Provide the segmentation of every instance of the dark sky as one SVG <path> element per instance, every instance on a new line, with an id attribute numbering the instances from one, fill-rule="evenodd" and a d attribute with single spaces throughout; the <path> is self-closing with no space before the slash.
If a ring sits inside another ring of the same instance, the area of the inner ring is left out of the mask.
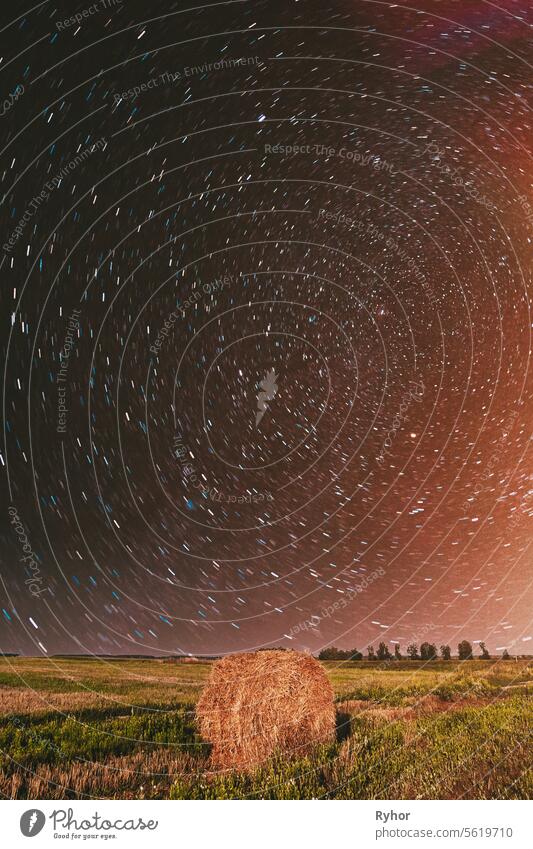
<path id="1" fill-rule="evenodd" d="M 102 0 L 95 2 L 2 6 L 1 225 L 3 387 L 1 586 L 1 650 L 26 653 L 219 653 L 275 644 L 308 649 L 401 642 L 485 640 L 491 649 L 531 652 L 531 370 L 533 202 L 531 159 L 532 9 L 522 2 L 423 2 L 414 7 L 371 0 L 230 2 L 190 9 L 191 4 Z"/>

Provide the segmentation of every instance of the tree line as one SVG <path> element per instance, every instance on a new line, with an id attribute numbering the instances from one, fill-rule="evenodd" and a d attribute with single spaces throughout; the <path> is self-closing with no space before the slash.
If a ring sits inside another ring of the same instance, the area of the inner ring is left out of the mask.
<path id="1" fill-rule="evenodd" d="M 452 658 L 450 645 L 440 645 L 440 654 L 435 644 L 425 641 L 419 646 L 414 643 L 408 644 L 405 657 L 401 652 L 400 645 L 396 643 L 393 654 L 385 642 L 380 642 L 376 652 L 373 646 L 368 646 L 366 656 L 356 649 L 346 651 L 335 647 L 329 647 L 322 650 L 318 656 L 320 660 L 351 660 L 390 661 L 407 659 L 428 661 L 437 659 L 448 660 Z M 458 645 L 458 660 L 470 660 L 475 658 L 472 644 L 466 640 L 462 640 Z M 484 642 L 480 642 L 479 647 L 481 653 L 477 659 L 490 660 L 491 656 Z M 501 657 L 505 660 L 510 659 L 509 652 L 505 649 Z"/>

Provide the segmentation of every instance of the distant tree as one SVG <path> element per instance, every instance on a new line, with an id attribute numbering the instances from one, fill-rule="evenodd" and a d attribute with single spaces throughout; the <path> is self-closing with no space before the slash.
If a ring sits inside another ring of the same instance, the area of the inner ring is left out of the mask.
<path id="1" fill-rule="evenodd" d="M 375 652 L 373 646 L 369 646 L 367 649 L 367 656 L 368 660 L 376 660 L 376 657 Z"/>
<path id="2" fill-rule="evenodd" d="M 507 649 L 504 649 L 503 653 L 502 654 L 502 660 L 510 660 L 511 658 Z"/>
<path id="3" fill-rule="evenodd" d="M 363 656 L 357 649 L 349 650 L 343 650 L 336 647 L 328 647 L 321 650 L 318 656 L 319 660 L 330 661 L 357 660 L 361 660 Z"/>
<path id="4" fill-rule="evenodd" d="M 407 647 L 407 653 L 408 657 L 412 660 L 416 660 L 419 659 L 418 651 L 418 647 L 415 643 L 411 644 Z"/>
<path id="5" fill-rule="evenodd" d="M 441 645 L 440 649 L 441 653 L 441 656 L 443 660 L 450 660 L 451 658 L 451 649 L 449 645 Z"/>
<path id="6" fill-rule="evenodd" d="M 481 657 L 481 659 L 488 660 L 492 659 L 488 651 L 484 642 L 479 642 L 479 646 L 482 652 Z"/>
<path id="7" fill-rule="evenodd" d="M 392 656 L 385 642 L 380 642 L 377 653 L 377 658 L 382 661 L 385 660 L 391 660 Z"/>
<path id="8" fill-rule="evenodd" d="M 431 660 L 436 659 L 437 655 L 437 649 L 435 645 L 428 642 L 423 642 L 420 647 L 420 656 L 422 660 Z"/>
<path id="9" fill-rule="evenodd" d="M 472 659 L 473 655 L 473 651 L 471 643 L 466 640 L 462 640 L 458 645 L 458 655 L 460 660 L 465 660 Z"/>
<path id="10" fill-rule="evenodd" d="M 339 656 L 339 650 L 335 647 L 329 647 L 321 650 L 318 656 L 320 660 L 335 660 L 339 659 L 338 654 Z"/>
<path id="11" fill-rule="evenodd" d="M 395 660 L 400 660 L 403 658 L 402 657 L 399 644 L 395 644 L 394 655 Z"/>

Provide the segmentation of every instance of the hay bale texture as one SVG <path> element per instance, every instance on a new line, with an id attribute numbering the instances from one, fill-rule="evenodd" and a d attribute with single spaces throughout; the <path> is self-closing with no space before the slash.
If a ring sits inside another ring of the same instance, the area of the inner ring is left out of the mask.
<path id="1" fill-rule="evenodd" d="M 262 763 L 277 752 L 300 756 L 319 743 L 331 742 L 335 739 L 336 719 L 332 687 L 322 665 L 312 657 L 295 651 L 272 650 L 228 656 L 215 663 L 197 706 L 197 717 L 203 739 L 212 744 L 211 761 L 214 768 L 250 770 Z"/>

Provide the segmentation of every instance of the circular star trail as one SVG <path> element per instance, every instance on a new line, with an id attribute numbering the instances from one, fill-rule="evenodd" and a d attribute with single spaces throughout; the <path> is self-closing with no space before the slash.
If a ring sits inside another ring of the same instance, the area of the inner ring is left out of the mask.
<path id="1" fill-rule="evenodd" d="M 57 10 L 44 2 L 19 14 L 3 9 L 6 44 L 1 63 L 2 290 L 5 302 L 2 467 L 8 504 L 2 543 L 2 649 L 29 654 L 216 654 L 279 645 L 317 652 L 325 646 L 405 645 L 425 638 L 455 646 L 463 637 L 526 654 L 531 636 L 531 303 L 532 188 L 531 173 L 531 11 L 514 2 L 392 4 L 375 0 L 281 3 L 240 0 L 183 8 L 174 3 L 102 2 Z"/>

